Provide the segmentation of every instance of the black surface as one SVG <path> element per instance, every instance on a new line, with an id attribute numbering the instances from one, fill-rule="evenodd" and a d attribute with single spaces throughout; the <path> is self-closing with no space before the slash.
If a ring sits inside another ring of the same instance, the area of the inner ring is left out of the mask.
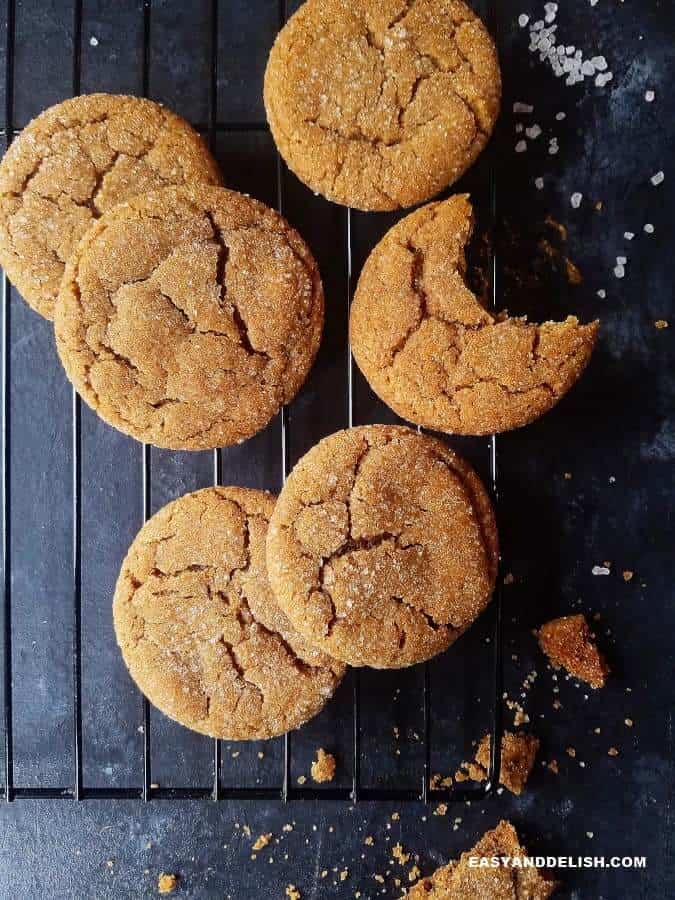
<path id="1" fill-rule="evenodd" d="M 0 890 L 6 897 L 133 897 L 154 892 L 160 870 L 180 872 L 182 897 L 282 898 L 285 885 L 295 883 L 306 898 L 382 895 L 373 873 L 385 875 L 386 896 L 397 896 L 390 846 L 400 839 L 426 873 L 467 847 L 502 817 L 512 817 L 533 850 L 566 854 L 648 855 L 646 871 L 582 870 L 563 872 L 563 897 L 660 899 L 675 895 L 672 861 L 672 679 L 674 666 L 672 589 L 673 329 L 656 330 L 654 320 L 673 318 L 673 191 L 672 8 L 655 0 L 566 4 L 557 17 L 565 41 L 606 56 L 615 76 L 608 88 L 565 87 L 527 52 L 527 35 L 515 22 L 522 11 L 540 17 L 543 3 L 498 3 L 505 98 L 499 142 L 462 181 L 487 213 L 490 175 L 496 169 L 500 220 L 498 289 L 504 306 L 545 319 L 572 313 L 603 320 L 600 344 L 586 376 L 556 411 L 524 430 L 499 438 L 500 522 L 506 566 L 517 582 L 504 590 L 506 691 L 519 700 L 523 679 L 535 667 L 540 674 L 524 703 L 542 743 L 541 760 L 558 759 L 559 776 L 538 767 L 525 794 L 450 806 L 445 817 L 420 804 L 191 801 L 16 800 L 1 807 Z M 77 3 L 24 1 L 9 5 L 14 64 L 8 126 L 18 129 L 45 106 L 73 93 L 74 75 L 83 90 L 148 90 L 205 129 L 218 122 L 216 148 L 228 185 L 277 203 L 276 153 L 264 125 L 260 91 L 264 63 L 281 9 L 273 0 L 222 2 L 217 7 L 217 92 L 211 81 L 213 3 L 153 2 L 149 17 L 141 2 L 82 2 L 80 73 L 72 67 Z M 12 291 L 7 299 L 9 531 L 13 787 L 75 787 L 72 650 L 74 635 L 72 393 L 55 356 L 51 328 Z M 82 780 L 85 788 L 137 788 L 143 785 L 143 709 L 114 645 L 109 605 L 119 563 L 143 516 L 142 447 L 113 431 L 82 407 L 80 443 L 81 505 Z M 284 171 L 283 211 L 308 240 L 319 260 L 327 296 L 327 326 L 317 366 L 286 416 L 287 463 L 291 464 L 319 438 L 348 423 L 346 211 L 315 197 Z M 425 671 L 421 666 L 402 673 L 361 673 L 361 784 L 418 790 L 424 759 L 421 695 Z M 450 652 L 430 665 L 432 771 L 452 772 L 490 720 L 489 614 Z M 578 609 L 602 615 L 595 627 L 615 669 L 607 688 L 598 694 L 551 677 L 529 631 L 543 619 Z M 151 713 L 151 779 L 161 784 L 212 788 L 214 745 Z M 352 678 L 323 714 L 291 739 L 293 785 L 319 744 L 337 753 L 337 788 L 352 787 Z M 283 475 L 280 416 L 260 436 L 219 456 L 221 481 L 278 489 Z M 150 510 L 176 495 L 213 482 L 216 456 L 150 451 Z M 244 784 L 279 787 L 284 743 L 261 746 L 222 745 L 221 788 Z M 548 212 L 569 229 L 566 251 L 584 273 L 580 287 L 535 262 L 535 239 Z M 353 213 L 350 221 L 354 274 L 394 216 Z M 514 100 L 531 103 L 545 134 L 522 155 L 514 154 Z M 393 419 L 354 370 L 353 423 Z M 488 476 L 487 440 L 450 440 Z M 538 284 L 518 289 L 510 272 L 516 234 L 520 265 L 541 271 Z M 282 840 L 251 860 L 250 844 L 267 830 Z M 629 256 L 626 279 L 612 277 L 615 256 Z M 591 568 L 611 560 L 611 576 L 594 577 Z M 560 154 L 547 155 L 548 135 L 559 137 Z M 577 190 L 585 195 L 581 208 L 573 211 L 568 198 Z M 666 183 L 652 188 L 648 178 L 663 168 Z M 350 869 L 348 879 L 336 885 L 333 867 Z M 653 105 L 643 101 L 647 88 L 657 92 Z M 637 573 L 627 584 L 620 575 L 625 568 Z M 654 223 L 655 235 L 643 234 L 644 222 Z"/>

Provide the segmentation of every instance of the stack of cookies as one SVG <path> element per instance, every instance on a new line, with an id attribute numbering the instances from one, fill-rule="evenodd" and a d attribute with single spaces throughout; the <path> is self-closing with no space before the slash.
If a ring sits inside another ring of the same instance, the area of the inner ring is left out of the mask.
<path id="1" fill-rule="evenodd" d="M 268 738 L 298 727 L 322 709 L 351 665 L 390 669 L 420 663 L 447 649 L 485 609 L 493 590 L 499 561 L 496 522 L 487 492 L 470 466 L 440 440 L 405 427 L 372 425 L 340 432 L 323 440 L 299 461 L 278 497 L 236 487 L 213 487 L 176 499 L 143 525 L 123 563 L 114 598 L 115 630 L 130 674 L 160 710 L 199 733 L 236 740 Z M 304 240 L 281 216 L 258 201 L 222 187 L 218 168 L 199 136 L 179 116 L 146 99 L 96 94 L 68 100 L 44 112 L 23 131 L 0 164 L 0 262 L 32 308 L 55 323 L 56 346 L 67 375 L 82 398 L 109 424 L 141 441 L 168 449 L 199 450 L 233 445 L 259 432 L 300 389 L 316 356 L 323 328 L 324 298 L 318 268 Z M 277 37 L 267 66 L 263 96 L 273 137 L 288 166 L 313 190 L 333 201 L 364 210 L 394 210 L 428 201 L 459 178 L 486 146 L 498 115 L 501 85 L 496 49 L 484 25 L 461 0 L 307 0 Z M 402 418 L 439 431 L 478 435 L 519 427 L 548 411 L 577 380 L 591 356 L 598 324 L 582 325 L 574 318 L 541 325 L 490 313 L 467 283 L 465 249 L 474 227 L 470 199 L 461 194 L 421 207 L 394 226 L 373 250 L 361 274 L 351 313 L 350 333 L 355 359 L 375 392 Z"/>

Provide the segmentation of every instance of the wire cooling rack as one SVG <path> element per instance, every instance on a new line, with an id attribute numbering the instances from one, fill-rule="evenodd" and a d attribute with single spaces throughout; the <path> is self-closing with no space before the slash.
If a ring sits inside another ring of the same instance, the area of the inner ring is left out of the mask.
<path id="1" fill-rule="evenodd" d="M 48 491 L 52 463 L 51 452 L 39 456 L 40 473 L 20 463 L 25 433 L 21 419 L 31 414 L 14 395 L 13 350 L 22 339 L 12 313 L 16 308 L 6 275 L 3 280 L 2 325 L 2 451 L 4 600 L 3 605 L 3 664 L 2 697 L 4 737 L 4 785 L 0 790 L 0 796 L 9 801 L 21 798 L 108 799 L 170 799 L 225 798 L 283 800 L 397 801 L 444 801 L 476 798 L 492 790 L 499 777 L 497 748 L 501 745 L 502 639 L 501 625 L 502 605 L 499 578 L 494 601 L 481 626 L 488 632 L 480 641 L 480 668 L 488 673 L 487 684 L 482 686 L 485 697 L 470 700 L 490 707 L 488 728 L 483 720 L 482 732 L 490 731 L 492 756 L 488 780 L 482 785 L 442 788 L 430 786 L 432 772 L 445 760 L 446 771 L 459 760 L 460 746 L 434 746 L 433 738 L 437 723 L 443 722 L 443 706 L 457 688 L 441 671 L 435 681 L 432 671 L 435 661 L 420 667 L 422 674 L 401 701 L 401 687 L 394 688 L 399 702 L 421 712 L 419 731 L 411 731 L 416 745 L 415 766 L 401 779 L 395 764 L 393 776 L 380 783 L 375 779 L 363 779 L 363 769 L 367 766 L 369 773 L 378 767 L 370 757 L 379 755 L 380 741 L 385 742 L 385 735 L 376 734 L 374 742 L 364 737 L 364 699 L 372 688 L 364 683 L 367 675 L 353 669 L 341 691 L 340 723 L 332 719 L 326 732 L 321 715 L 312 726 L 313 747 L 320 742 L 330 746 L 339 729 L 343 732 L 341 766 L 348 774 L 333 786 L 309 787 L 302 778 L 293 780 L 293 774 L 298 770 L 295 760 L 295 749 L 304 731 L 288 735 L 276 742 L 272 754 L 274 769 L 269 779 L 251 784 L 249 779 L 238 779 L 235 761 L 240 751 L 217 740 L 211 742 L 208 779 L 204 777 L 206 769 L 203 743 L 182 749 L 188 772 L 198 756 L 200 774 L 198 783 L 186 778 L 184 783 L 161 785 L 155 780 L 153 750 L 171 750 L 171 735 L 177 742 L 185 740 L 184 735 L 157 733 L 164 725 L 155 716 L 145 698 L 141 700 L 139 722 L 133 721 L 135 742 L 127 732 L 107 735 L 106 758 L 116 759 L 121 775 L 112 774 L 106 779 L 88 765 L 87 747 L 90 724 L 98 714 L 96 703 L 91 704 L 91 696 L 96 694 L 96 686 L 89 689 L 83 657 L 91 639 L 84 622 L 88 599 L 83 590 L 83 562 L 90 552 L 83 513 L 89 501 L 90 482 L 83 483 L 83 465 L 87 464 L 87 451 L 83 438 L 83 410 L 78 396 L 73 391 L 63 409 L 40 408 L 46 432 L 50 415 L 65 415 L 70 419 L 69 446 L 62 455 L 59 466 L 67 465 L 70 469 L 63 495 L 63 516 L 72 539 L 72 558 L 67 570 L 68 589 L 32 598 L 14 569 L 15 543 L 26 527 L 21 518 L 21 510 L 15 514 L 12 505 L 18 484 L 28 481 L 30 489 Z M 247 37 L 255 32 L 260 13 L 265 13 L 268 19 L 273 6 L 274 27 L 281 27 L 296 4 L 266 0 L 250 4 L 249 21 L 252 30 L 233 34 L 230 30 L 241 26 L 230 20 L 234 8 L 243 4 L 208 1 L 195 4 L 201 14 L 199 34 L 203 46 L 191 49 L 208 55 L 208 102 L 202 107 L 209 111 L 206 120 L 196 121 L 188 114 L 196 128 L 206 135 L 214 151 L 218 153 L 220 139 L 238 133 L 267 134 L 267 124 L 245 116 L 237 122 L 230 116 L 222 120 L 219 111 L 219 89 L 222 73 L 221 46 L 223 32 L 228 36 L 228 50 L 233 42 L 243 59 L 248 53 Z M 31 697 L 22 691 L 20 701 L 16 699 L 17 687 L 30 652 L 24 629 L 16 622 L 27 618 L 26 604 L 34 603 L 34 609 L 29 610 L 37 623 L 45 603 L 59 604 L 59 616 L 69 619 L 70 644 L 57 662 L 51 657 L 49 671 L 32 673 L 39 690 Z M 295 460 L 317 439 L 316 428 L 306 428 L 313 411 L 304 407 L 300 397 L 291 407 L 283 410 L 273 425 L 262 449 L 262 467 L 271 475 L 264 486 L 274 488 L 285 478 Z M 71 77 L 70 89 L 73 95 L 99 87 L 91 84 L 83 85 L 83 46 L 97 47 L 98 39 L 85 33 L 84 24 L 89 13 L 95 15 L 101 4 L 84 0 L 65 0 L 54 34 L 48 37 L 48 42 L 63 41 L 72 48 L 69 62 L 68 51 L 61 46 L 57 64 L 70 67 Z M 372 401 L 358 401 L 365 391 L 354 368 L 345 328 L 341 327 L 342 349 L 336 348 L 329 361 L 316 363 L 328 367 L 330 377 L 345 389 L 344 414 L 341 422 L 324 433 L 367 421 L 377 421 L 392 415 Z M 6 0 L 6 21 L 4 107 L 6 145 L 10 143 L 25 121 L 16 122 L 15 94 L 17 85 L 17 59 L 25 71 L 25 57 L 32 35 L 17 36 L 17 17 L 20 9 L 13 0 Z M 344 304 L 340 320 L 345 327 L 357 271 L 358 253 L 355 247 L 355 231 L 364 220 L 363 215 L 347 210 L 334 213 L 339 216 L 340 230 L 335 236 L 334 243 L 343 259 L 342 298 L 334 295 L 326 297 L 329 304 Z M 151 0 L 129 0 L 121 4 L 137 26 L 140 50 L 139 92 L 147 96 L 153 95 L 150 73 L 153 65 L 153 26 L 158 10 L 153 8 Z M 494 146 L 485 153 L 472 191 L 473 197 L 487 212 L 487 230 L 494 234 L 496 222 L 496 154 Z M 141 492 L 139 505 L 142 521 L 153 513 L 153 480 L 158 466 L 164 465 L 164 458 L 155 459 L 153 451 L 146 444 L 135 458 L 141 471 L 132 479 Z M 492 436 L 487 443 L 477 438 L 471 446 L 474 457 L 483 461 L 482 470 L 497 505 L 498 501 L 498 466 L 496 437 Z M 292 210 L 287 210 L 287 187 L 291 178 L 277 154 L 268 158 L 275 171 L 272 175 L 277 207 L 295 222 Z M 232 463 L 228 450 L 215 450 L 210 459 L 212 482 L 223 483 L 224 473 L 231 480 Z M 495 36 L 498 32 L 497 0 L 473 4 Z M 296 203 L 328 203 L 317 199 L 294 181 L 291 186 Z M 496 304 L 497 280 L 496 255 L 493 251 L 489 266 L 492 303 Z M 38 731 L 36 741 L 30 752 L 17 751 L 32 726 Z M 43 709 L 49 709 L 49 720 L 53 727 L 46 740 L 40 732 L 39 720 Z M 60 679 L 72 690 L 59 689 L 59 709 L 54 711 L 49 691 Z M 126 676 L 117 669 L 119 683 L 113 679 L 113 692 L 131 691 Z M 449 653 L 455 654 L 461 668 L 466 650 L 467 636 Z M 192 29 L 194 23 L 178 13 L 174 28 Z M 56 746 L 44 765 L 41 755 L 53 737 Z M 168 6 L 170 23 L 171 3 L 157 3 L 166 26 Z M 312 246 L 313 233 L 300 226 Z M 111 505 L 108 510 L 110 516 L 117 516 L 120 510 Z M 175 464 L 180 470 L 184 457 L 177 455 Z M 122 86 L 106 85 L 105 90 L 123 90 Z M 110 440 L 110 429 L 103 431 L 103 440 Z M 373 242 L 372 238 L 359 255 L 364 255 Z M 114 773 L 111 765 L 103 768 L 104 773 Z M 321 399 L 321 403 L 335 402 L 332 397 Z M 396 673 L 392 677 L 405 682 L 405 677 Z M 18 310 L 23 310 L 22 301 L 17 297 Z M 432 704 L 432 691 L 434 699 L 440 696 L 440 703 Z M 160 97 L 171 105 L 171 96 Z M 261 760 L 265 754 L 261 749 L 256 757 Z M 441 736 L 445 730 L 442 724 L 437 728 Z M 35 537 L 39 545 L 42 538 L 38 533 Z M 109 604 L 103 614 L 110 616 Z M 263 175 L 269 184 L 270 172 Z M 293 444 L 302 449 L 293 453 Z M 372 714 L 368 710 L 365 717 L 369 721 Z M 387 230 L 380 222 L 380 232 Z M 124 778 L 126 770 L 133 774 Z M 29 1 L 20 7 L 32 6 Z M 39 370 L 33 377 L 41 378 Z M 255 173 L 253 183 L 260 173 Z"/>

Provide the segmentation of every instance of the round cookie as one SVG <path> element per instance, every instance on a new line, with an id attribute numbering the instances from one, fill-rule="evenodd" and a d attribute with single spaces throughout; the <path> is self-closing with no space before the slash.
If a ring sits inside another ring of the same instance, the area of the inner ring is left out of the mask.
<path id="1" fill-rule="evenodd" d="M 497 529 L 491 504 L 482 484 L 469 465 L 437 439 L 403 427 L 376 425 L 343 430 L 321 441 L 300 460 L 286 482 L 273 513 L 267 538 L 267 563 L 270 582 L 279 603 L 296 629 L 321 650 L 356 667 L 397 668 L 420 662 L 446 649 L 478 616 L 490 600 L 498 564 Z"/>
<path id="2" fill-rule="evenodd" d="M 266 492 L 240 488 L 213 487 L 188 494 L 166 505 L 145 524 L 133 542 L 122 565 L 115 592 L 113 608 L 115 633 L 131 676 L 150 701 L 169 717 L 205 735 L 235 740 L 268 739 L 298 727 L 322 710 L 344 675 L 344 666 L 307 644 L 288 622 L 276 603 L 267 580 L 265 562 L 265 538 L 275 498 Z"/>
<path id="3" fill-rule="evenodd" d="M 264 98 L 267 116 L 276 145 L 290 169 L 310 188 L 336 202 L 365 210 L 391 210 L 424 202 L 455 181 L 474 162 L 490 138 L 499 110 L 501 90 L 499 63 L 493 42 L 482 22 L 462 0 L 307 0 L 279 33 L 271 51 L 265 75 Z"/>
<path id="4" fill-rule="evenodd" d="M 323 321 L 323 294 L 318 268 L 304 241 L 281 216 L 258 201 L 227 189 L 196 185 L 182 188 L 167 188 L 116 206 L 93 225 L 75 250 L 67 266 L 56 308 L 55 329 L 58 351 L 68 376 L 85 401 L 110 424 L 135 438 L 164 448 L 196 450 L 238 443 L 258 431 L 298 392 L 313 362 L 320 340 Z"/>
<path id="5" fill-rule="evenodd" d="M 219 169 L 201 138 L 182 118 L 157 103 L 137 97 L 96 93 L 67 100 L 42 112 L 14 140 L 0 164 L 0 263 L 28 303 L 38 312 L 51 320 L 65 264 L 78 242 L 93 220 L 120 201 L 169 185 L 195 182 L 221 184 Z"/>
<path id="6" fill-rule="evenodd" d="M 472 206 L 465 194 L 418 209 L 395 225 L 372 251 L 361 272 L 350 314 L 350 339 L 355 360 L 374 391 L 401 417 L 430 429 L 463 434 L 480 435 L 509 430 L 527 424 L 552 408 L 580 377 L 591 356 L 597 338 L 598 322 L 583 325 L 572 315 L 562 322 L 529 323 L 526 318 L 508 318 L 506 312 L 495 317 L 487 311 L 466 283 L 465 246 L 473 230 Z"/>

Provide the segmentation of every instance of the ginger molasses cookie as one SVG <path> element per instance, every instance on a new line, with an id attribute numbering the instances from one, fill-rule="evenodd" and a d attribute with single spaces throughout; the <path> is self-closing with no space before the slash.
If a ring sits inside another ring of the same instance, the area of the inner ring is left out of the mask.
<path id="1" fill-rule="evenodd" d="M 311 366 L 319 344 L 323 322 L 323 294 L 318 269 L 305 243 L 280 215 L 259 202 L 227 189 L 196 185 L 182 188 L 167 188 L 118 205 L 93 224 L 72 255 L 67 266 L 56 308 L 55 328 L 58 351 L 68 375 L 83 399 L 110 424 L 142 441 L 170 449 L 204 449 L 237 443 L 257 432 L 297 393 Z"/>
<path id="2" fill-rule="evenodd" d="M 164 713 L 187 727 L 211 736 L 237 740 L 271 738 L 298 727 L 321 710 L 344 675 L 344 666 L 309 645 L 293 628 L 274 600 L 266 575 L 265 538 L 274 502 L 272 494 L 248 489 L 212 487 L 188 494 L 162 508 L 143 526 L 127 553 L 117 583 L 113 608 L 116 636 L 131 676 L 148 699 Z"/>
<path id="3" fill-rule="evenodd" d="M 562 322 L 529 323 L 525 317 L 511 318 L 505 313 L 495 317 L 486 310 L 466 282 L 465 246 L 473 231 L 472 208 L 468 196 L 460 195 L 425 206 L 398 222 L 383 238 L 368 257 L 359 280 L 350 316 L 350 337 L 356 362 L 377 395 L 404 419 L 435 430 L 476 435 L 505 431 L 527 424 L 552 408 L 578 380 L 591 356 L 597 338 L 598 322 L 583 325 L 572 315 Z"/>
<path id="4" fill-rule="evenodd" d="M 427 200 L 456 180 L 475 161 L 490 137 L 499 109 L 501 89 L 500 71 L 495 47 L 484 25 L 462 0 L 307 0 L 279 33 L 272 49 L 265 74 L 264 97 L 269 124 L 280 153 L 294 173 L 313 190 L 334 201 L 364 210 L 393 210 Z"/>
<path id="5" fill-rule="evenodd" d="M 480 614 L 490 599 L 497 570 L 497 533 L 493 510 L 483 485 L 468 464 L 437 439 L 402 427 L 378 425 L 343 430 L 321 441 L 300 460 L 284 485 L 271 520 L 267 543 L 267 560 L 270 582 L 279 603 L 297 630 L 323 651 L 354 666 L 397 668 L 420 662 L 446 649 Z"/>
<path id="6" fill-rule="evenodd" d="M 0 263 L 28 303 L 43 316 L 53 319 L 53 309 L 66 261 L 91 222 L 117 203 L 170 184 L 199 183 L 221 184 L 218 167 L 199 135 L 181 117 L 152 101 L 136 97 L 98 93 L 76 97 L 49 108 L 32 121 L 12 143 L 0 165 Z"/>
<path id="7" fill-rule="evenodd" d="M 472 849 L 462 854 L 459 861 L 453 862 L 439 869 L 429 877 L 421 880 L 407 893 L 408 900 L 545 900 L 554 894 L 559 885 L 550 875 L 548 871 L 525 866 L 522 861 L 527 855 L 527 851 L 521 844 L 515 829 L 510 822 L 501 821 L 495 828 L 485 833 Z M 491 860 L 506 857 L 521 861 L 520 865 L 478 865 L 471 860 L 481 859 Z"/>

